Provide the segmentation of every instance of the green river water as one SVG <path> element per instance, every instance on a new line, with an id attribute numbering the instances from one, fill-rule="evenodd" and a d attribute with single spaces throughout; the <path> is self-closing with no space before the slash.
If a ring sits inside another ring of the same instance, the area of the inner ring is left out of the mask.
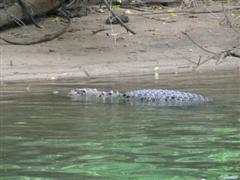
<path id="1" fill-rule="evenodd" d="M 150 179 L 158 180 L 185 179 L 222 179 L 231 180 L 240 179 L 240 74 L 236 72 L 217 72 L 213 73 L 172 75 L 162 75 L 158 81 L 151 76 L 125 77 L 103 79 L 56 81 L 36 83 L 31 82 L 17 83 L 1 83 L 0 106 L 0 179 L 115 179 Z M 53 90 L 68 90 L 74 87 L 95 87 L 101 89 L 118 89 L 122 91 L 143 88 L 160 88 L 175 89 L 197 93 L 210 97 L 213 101 L 202 105 L 179 107 L 134 106 L 121 104 L 101 104 L 72 101 L 68 98 L 51 95 Z"/>

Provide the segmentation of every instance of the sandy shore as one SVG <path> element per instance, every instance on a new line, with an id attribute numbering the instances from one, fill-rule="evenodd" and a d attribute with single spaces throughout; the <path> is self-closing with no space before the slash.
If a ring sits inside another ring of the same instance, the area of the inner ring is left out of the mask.
<path id="1" fill-rule="evenodd" d="M 158 14 L 154 15 L 138 15 L 139 12 L 130 10 L 133 14 L 129 15 L 130 19 L 128 26 L 132 29 L 136 31 L 137 35 L 131 35 L 118 25 L 109 26 L 105 24 L 105 20 L 108 15 L 108 12 L 102 14 L 96 13 L 92 13 L 85 17 L 73 19 L 71 26 L 65 34 L 59 38 L 49 42 L 30 46 L 21 46 L 11 45 L 1 41 L 1 80 L 6 81 L 41 80 L 51 79 L 82 78 L 90 78 L 110 76 L 124 76 L 136 74 L 150 74 L 155 72 L 162 73 L 201 72 L 219 70 L 230 70 L 239 69 L 240 58 L 228 57 L 222 61 L 210 60 L 197 67 L 196 64 L 201 57 L 201 63 L 212 55 L 204 51 L 192 43 L 182 32 L 187 31 L 192 38 L 202 46 L 214 52 L 219 52 L 230 48 L 239 43 L 239 35 L 230 28 L 219 23 L 224 18 L 224 14 L 199 14 L 191 15 L 187 14 L 165 15 Z M 92 32 L 103 28 L 107 28 L 107 30 L 94 34 Z"/>

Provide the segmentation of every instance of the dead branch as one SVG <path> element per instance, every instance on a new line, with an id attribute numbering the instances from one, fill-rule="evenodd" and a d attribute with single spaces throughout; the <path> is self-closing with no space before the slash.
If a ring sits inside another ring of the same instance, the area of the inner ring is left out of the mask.
<path id="1" fill-rule="evenodd" d="M 126 29 L 128 33 L 129 32 L 130 32 L 135 35 L 136 33 L 124 24 L 120 18 L 112 11 L 106 0 L 103 0 L 103 2 L 104 4 L 111 13 L 113 17 L 114 17 L 119 21 L 120 25 Z"/>
<path id="2" fill-rule="evenodd" d="M 187 39 L 190 39 L 191 42 L 204 51 L 208 53 L 216 55 L 217 53 L 211 51 L 205 48 L 204 48 L 195 41 L 193 39 L 187 32 L 183 32 L 181 33 L 185 35 L 189 38 Z"/>
<path id="3" fill-rule="evenodd" d="M 109 28 L 103 28 L 96 30 L 92 31 L 93 36 L 94 35 L 100 32 L 110 30 Z"/>
<path id="4" fill-rule="evenodd" d="M 216 65 L 221 64 L 218 62 L 220 62 L 226 58 L 230 56 L 238 58 L 240 58 L 240 53 L 236 52 L 235 50 L 239 48 L 240 46 L 240 44 L 234 46 L 228 49 L 217 53 L 215 52 L 213 52 L 205 48 L 204 48 L 195 41 L 192 38 L 187 32 L 181 32 L 185 35 L 186 35 L 191 42 L 204 51 L 208 53 L 212 54 L 214 55 L 209 57 L 203 61 L 201 61 L 201 55 L 197 63 L 192 61 L 189 62 L 191 62 L 197 65 L 196 66 L 196 67 L 200 67 L 199 66 L 204 64 L 212 59 L 216 60 Z"/>

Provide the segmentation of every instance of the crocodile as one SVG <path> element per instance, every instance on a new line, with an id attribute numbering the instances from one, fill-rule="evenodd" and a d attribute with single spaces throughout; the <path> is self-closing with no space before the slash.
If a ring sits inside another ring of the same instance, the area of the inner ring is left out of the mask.
<path id="1" fill-rule="evenodd" d="M 121 93 L 122 92 L 112 90 L 108 91 L 101 91 L 97 89 L 91 88 L 74 88 L 76 89 L 71 89 L 67 94 L 67 96 L 74 100 L 89 102 L 93 102 L 114 103 L 121 103 L 150 105 L 167 106 L 178 106 L 198 104 L 203 103 L 209 101 L 209 98 L 206 97 L 201 95 L 192 93 L 179 91 L 175 90 L 159 89 L 143 89 L 128 91 Z"/>

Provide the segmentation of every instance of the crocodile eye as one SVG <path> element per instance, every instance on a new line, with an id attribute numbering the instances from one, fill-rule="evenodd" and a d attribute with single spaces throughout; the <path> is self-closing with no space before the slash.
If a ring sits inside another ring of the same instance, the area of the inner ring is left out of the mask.
<path id="1" fill-rule="evenodd" d="M 130 98 L 130 96 L 126 94 L 123 94 L 123 97 Z"/>
<path id="2" fill-rule="evenodd" d="M 173 100 L 176 98 L 173 96 L 170 98 Z"/>
<path id="3" fill-rule="evenodd" d="M 80 90 L 81 93 L 86 93 L 86 90 L 82 89 L 84 90 Z"/>

